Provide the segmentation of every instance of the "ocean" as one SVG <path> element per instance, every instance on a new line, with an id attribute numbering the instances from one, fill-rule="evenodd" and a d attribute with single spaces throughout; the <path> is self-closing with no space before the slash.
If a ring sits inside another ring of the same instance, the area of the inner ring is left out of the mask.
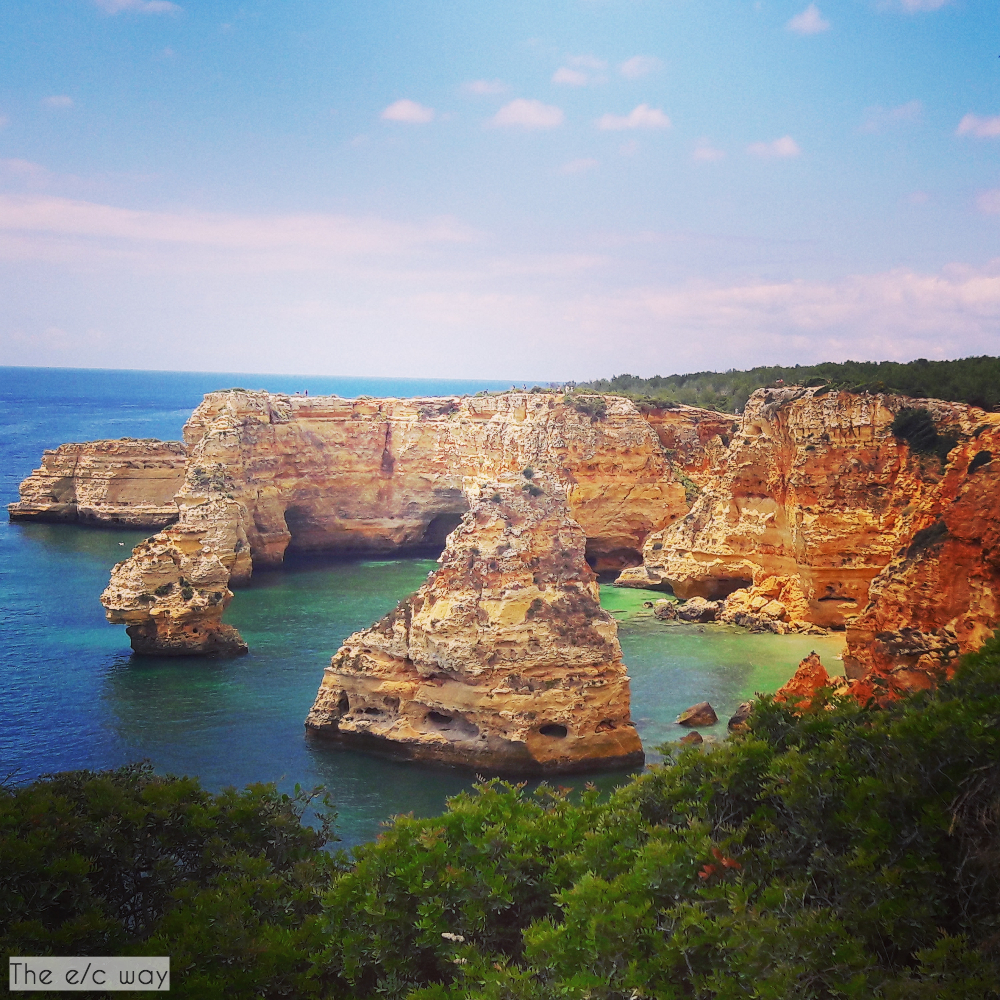
<path id="1" fill-rule="evenodd" d="M 302 726 L 328 661 L 347 634 L 371 624 L 422 583 L 435 561 L 418 558 L 304 562 L 293 567 L 255 573 L 251 586 L 238 591 L 226 616 L 250 643 L 251 654 L 234 660 L 133 658 L 124 628 L 107 624 L 99 600 L 111 568 L 146 532 L 43 524 L 14 524 L 0 517 L 0 777 L 17 783 L 60 770 L 107 768 L 146 758 L 162 773 L 197 775 L 209 789 L 267 781 L 283 787 L 325 785 L 338 811 L 337 833 L 347 846 L 376 836 L 381 823 L 398 813 L 435 814 L 449 796 L 471 786 L 476 777 L 462 770 L 381 759 L 309 739 Z M 510 388 L 510 382 L 54 369 L 0 368 L 0 499 L 5 504 L 18 499 L 18 483 L 39 465 L 42 451 L 65 442 L 124 436 L 180 439 L 182 424 L 207 391 L 235 386 L 338 395 L 415 396 Z M 618 618 L 624 657 L 632 678 L 633 716 L 650 760 L 659 744 L 684 734 L 673 718 L 692 703 L 709 699 L 723 721 L 700 732 L 716 739 L 725 739 L 725 718 L 755 691 L 773 691 L 790 676 L 799 660 L 814 648 L 831 668 L 843 645 L 841 637 L 751 635 L 726 626 L 664 625 L 642 603 L 662 595 L 602 586 L 602 604 Z M 624 780 L 625 774 L 594 778 L 604 788 Z"/>

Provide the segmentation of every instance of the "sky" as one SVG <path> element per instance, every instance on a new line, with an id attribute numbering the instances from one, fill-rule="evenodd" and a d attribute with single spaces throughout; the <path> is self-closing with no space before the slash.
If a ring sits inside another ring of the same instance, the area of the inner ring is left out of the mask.
<path id="1" fill-rule="evenodd" d="M 0 365 L 549 380 L 661 374 L 825 361 L 938 359 L 1000 353 L 1000 4 L 987 0 L 436 0 L 417 4 L 368 0 L 3 0 L 0 11 Z"/>

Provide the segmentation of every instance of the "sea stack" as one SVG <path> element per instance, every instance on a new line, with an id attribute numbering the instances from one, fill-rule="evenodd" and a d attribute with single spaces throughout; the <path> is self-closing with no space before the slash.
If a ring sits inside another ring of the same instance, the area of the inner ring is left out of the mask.
<path id="1" fill-rule="evenodd" d="M 438 569 L 419 590 L 374 626 L 350 636 L 331 661 L 305 725 L 318 735 L 360 747 L 410 758 L 461 764 L 497 774 L 540 774 L 638 766 L 645 760 L 640 741 L 630 717 L 629 683 L 613 618 L 599 607 L 597 579 L 585 560 L 586 535 L 569 513 L 565 491 L 554 477 L 525 470 L 525 474 L 467 488 L 472 506 L 448 538 Z"/>

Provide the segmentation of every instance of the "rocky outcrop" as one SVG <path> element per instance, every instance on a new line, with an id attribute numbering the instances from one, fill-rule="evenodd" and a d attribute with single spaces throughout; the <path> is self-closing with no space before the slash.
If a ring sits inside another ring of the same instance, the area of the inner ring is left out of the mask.
<path id="1" fill-rule="evenodd" d="M 655 431 L 669 459 L 698 487 L 709 485 L 716 476 L 715 470 L 724 458 L 731 439 L 739 429 L 739 417 L 681 404 L 655 406 L 642 404 L 639 409 Z"/>
<path id="2" fill-rule="evenodd" d="M 119 439 L 67 444 L 44 452 L 41 466 L 20 484 L 21 501 L 7 505 L 11 521 L 35 521 L 79 523 L 92 525 L 161 528 L 177 519 L 179 511 L 172 498 L 184 482 L 187 452 L 181 442 L 150 439 L 123 438 Z"/>
<path id="3" fill-rule="evenodd" d="M 894 556 L 904 538 L 912 532 L 913 499 L 936 489 L 940 479 L 937 460 L 917 457 L 890 430 L 895 415 L 904 407 L 926 406 L 941 429 L 961 434 L 970 431 L 970 407 L 933 400 L 915 401 L 899 396 L 829 391 L 824 388 L 789 387 L 754 392 L 724 460 L 718 466 L 718 478 L 703 491 L 686 517 L 646 538 L 643 566 L 624 571 L 619 581 L 626 585 L 664 587 L 683 598 L 728 599 L 720 620 L 752 622 L 775 631 L 802 630 L 812 626 L 841 627 L 866 606 L 870 584 Z"/>
<path id="4" fill-rule="evenodd" d="M 564 487 L 553 475 L 469 487 L 473 501 L 425 585 L 374 626 L 351 636 L 332 659 L 305 724 L 316 734 L 357 746 L 412 758 L 462 764 L 490 773 L 548 773 L 641 765 L 644 757 L 630 714 L 629 685 L 613 618 L 600 608 L 596 578 L 585 559 L 586 535 L 569 514 Z"/>
<path id="5" fill-rule="evenodd" d="M 608 396 L 600 413 L 590 414 L 558 394 L 514 392 L 487 396 L 403 399 L 304 397 L 233 390 L 208 394 L 184 429 L 190 458 L 185 481 L 176 498 L 180 513 L 176 531 L 150 541 L 156 550 L 171 551 L 175 538 L 196 537 L 228 572 L 232 585 L 247 581 L 253 567 L 280 565 L 287 553 L 328 551 L 340 554 L 374 554 L 439 549 L 469 506 L 463 482 L 535 469 L 555 477 L 565 491 L 570 510 L 585 532 L 587 559 L 599 571 L 638 562 L 645 535 L 684 515 L 687 508 L 683 486 L 676 478 L 654 432 L 629 400 Z M 103 597 L 109 620 L 141 625 L 142 611 L 114 578 Z M 179 548 L 171 557 L 178 586 L 187 555 Z M 136 564 L 118 572 L 131 580 L 143 577 L 141 552 Z"/>
<path id="6" fill-rule="evenodd" d="M 909 533 L 903 538 L 894 557 L 872 583 L 869 604 L 848 624 L 845 666 L 848 675 L 903 691 L 927 689 L 949 675 L 960 653 L 979 648 L 1000 620 L 1000 414 L 972 411 L 974 427 L 964 426 L 962 435 L 935 487 L 912 496 Z"/>

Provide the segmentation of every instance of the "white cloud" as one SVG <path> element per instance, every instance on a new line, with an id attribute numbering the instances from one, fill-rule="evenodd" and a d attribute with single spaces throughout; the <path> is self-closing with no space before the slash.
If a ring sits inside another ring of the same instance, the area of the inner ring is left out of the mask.
<path id="1" fill-rule="evenodd" d="M 963 117 L 958 126 L 955 134 L 959 136 L 968 135 L 978 138 L 993 138 L 1000 137 L 1000 116 L 981 117 L 973 113 L 968 113 Z"/>
<path id="2" fill-rule="evenodd" d="M 698 141 L 692 154 L 692 159 L 698 162 L 716 162 L 722 160 L 726 155 L 724 151 L 713 147 L 707 139 L 702 139 Z"/>
<path id="3" fill-rule="evenodd" d="M 641 104 L 632 110 L 627 116 L 617 116 L 609 113 L 602 116 L 596 121 L 597 127 L 603 130 L 620 130 L 640 128 L 649 129 L 670 128 L 671 120 L 659 109 L 652 109 L 646 104 Z"/>
<path id="4" fill-rule="evenodd" d="M 795 157 L 800 155 L 801 150 L 796 141 L 787 135 L 771 142 L 758 142 L 750 144 L 747 148 L 749 154 L 766 159 Z"/>
<path id="5" fill-rule="evenodd" d="M 537 100 L 520 98 L 512 101 L 502 107 L 491 120 L 492 125 L 506 127 L 517 127 L 534 130 L 550 129 L 561 125 L 564 120 L 564 113 L 559 107 L 545 104 Z"/>
<path id="6" fill-rule="evenodd" d="M 0 233 L 33 238 L 36 249 L 57 246 L 68 252 L 78 251 L 84 260 L 95 244 L 114 244 L 120 248 L 154 245 L 225 250 L 235 256 L 265 253 L 282 255 L 274 260 L 300 260 L 312 253 L 331 255 L 371 254 L 390 255 L 431 244 L 467 243 L 473 239 L 473 232 L 449 219 L 432 220 L 424 225 L 398 223 L 381 219 L 320 214 L 241 216 L 222 213 L 137 210 L 60 197 L 0 195 Z M 28 174 L 45 168 L 18 160 L 1 162 L 6 168 Z"/>
<path id="7" fill-rule="evenodd" d="M 879 133 L 895 125 L 918 123 L 922 119 L 923 111 L 922 103 L 918 100 L 913 100 L 897 107 L 888 109 L 878 105 L 870 107 L 865 110 L 865 116 L 860 128 L 861 132 L 872 134 Z"/>
<path id="8" fill-rule="evenodd" d="M 824 32 L 831 28 L 830 22 L 824 19 L 815 3 L 811 3 L 804 11 L 790 19 L 786 25 L 787 29 L 801 35 L 812 35 Z"/>
<path id="9" fill-rule="evenodd" d="M 69 95 L 55 95 L 43 99 L 42 103 L 49 107 L 62 108 L 66 108 L 73 107 L 75 102 Z"/>
<path id="10" fill-rule="evenodd" d="M 482 80 L 467 81 L 462 88 L 466 92 L 480 96 L 502 94 L 508 90 L 508 86 L 502 81 L 498 79 L 492 80 Z"/>
<path id="11" fill-rule="evenodd" d="M 387 121 L 402 122 L 413 124 L 425 124 L 431 122 L 435 116 L 435 110 L 408 99 L 401 99 L 391 104 L 382 111 L 380 118 Z"/>
<path id="12" fill-rule="evenodd" d="M 586 73 L 565 67 L 561 67 L 554 72 L 551 81 L 552 83 L 576 86 L 583 86 L 587 84 L 589 78 Z"/>
<path id="13" fill-rule="evenodd" d="M 567 162 L 560 167 L 559 173 L 567 175 L 582 173 L 589 171 L 599 166 L 599 161 L 592 158 L 579 158 Z"/>
<path id="14" fill-rule="evenodd" d="M 580 55 L 567 58 L 569 65 L 583 68 L 595 71 L 602 71 L 607 68 L 607 61 L 590 55 Z"/>
<path id="15" fill-rule="evenodd" d="M 977 199 L 977 206 L 982 213 L 989 214 L 1000 214 L 1000 189 L 991 189 L 980 193 Z"/>
<path id="16" fill-rule="evenodd" d="M 662 61 L 655 57 L 640 55 L 636 55 L 623 62 L 619 68 L 622 75 L 628 79 L 637 79 L 654 71 L 662 66 Z"/>
<path id="17" fill-rule="evenodd" d="M 157 13 L 175 13 L 182 10 L 180 6 L 167 0 L 93 0 L 98 8 L 109 14 L 115 14 L 131 12 L 152 14 Z"/>

